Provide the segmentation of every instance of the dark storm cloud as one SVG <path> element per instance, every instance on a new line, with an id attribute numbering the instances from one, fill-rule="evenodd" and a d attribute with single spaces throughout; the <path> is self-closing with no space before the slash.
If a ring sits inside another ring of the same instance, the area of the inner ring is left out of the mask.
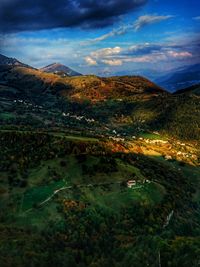
<path id="1" fill-rule="evenodd" d="M 62 27 L 72 27 L 76 26 L 92 28 L 99 27 L 104 27 L 110 25 L 118 19 L 120 15 L 122 15 L 132 11 L 145 4 L 149 0 L 56 0 L 0 0 L 0 28 L 1 32 L 15 32 L 27 30 L 31 30 L 48 29 Z"/>

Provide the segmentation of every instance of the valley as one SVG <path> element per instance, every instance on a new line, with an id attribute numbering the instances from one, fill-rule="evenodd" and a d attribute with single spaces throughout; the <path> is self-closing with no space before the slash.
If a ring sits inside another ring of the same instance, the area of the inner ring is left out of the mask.
<path id="1" fill-rule="evenodd" d="M 62 73 L 49 73 L 28 67 L 5 64 L 0 66 L 0 219 L 0 265 L 4 267 L 17 266 L 21 267 L 32 266 L 94 267 L 157 266 L 172 267 L 197 267 L 199 263 L 200 229 L 200 138 L 200 126 L 199 85 L 172 94 L 142 76 L 98 77 L 93 75 L 69 76 Z M 183 251 L 188 251 L 183 258 Z"/>
<path id="2" fill-rule="evenodd" d="M 199 36 L 200 22 L 200 0 L 170 0 L 166 1 L 152 0 L 0 0 L 0 267 L 200 267 L 200 40 Z"/>

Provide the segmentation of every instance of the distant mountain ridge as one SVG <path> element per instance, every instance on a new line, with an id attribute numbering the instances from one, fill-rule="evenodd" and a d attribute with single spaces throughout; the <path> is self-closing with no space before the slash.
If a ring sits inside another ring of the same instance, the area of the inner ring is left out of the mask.
<path id="1" fill-rule="evenodd" d="M 16 66 L 30 68 L 34 69 L 33 68 L 33 67 L 30 66 L 21 62 L 15 58 L 11 58 L 3 55 L 1 53 L 0 56 L 0 65 Z"/>
<path id="2" fill-rule="evenodd" d="M 170 74 L 168 74 L 156 79 L 155 81 L 157 84 L 171 92 L 174 92 L 183 88 L 186 88 L 196 84 L 200 83 L 200 64 L 196 64 L 194 65 L 185 67 L 177 69 L 177 70 Z"/>
<path id="3" fill-rule="evenodd" d="M 52 64 L 45 66 L 39 70 L 44 72 L 57 74 L 61 76 L 79 76 L 83 75 L 66 66 L 62 64 L 58 63 L 52 63 Z"/>
<path id="4" fill-rule="evenodd" d="M 58 63 L 53 63 L 40 69 L 39 70 L 43 72 L 49 73 L 53 73 L 63 77 L 68 76 L 79 76 L 83 75 L 66 66 L 62 64 Z M 29 65 L 21 62 L 15 58 L 8 57 L 4 55 L 0 54 L 0 65 L 15 67 L 23 67 L 32 69 L 36 69 Z"/>
<path id="5" fill-rule="evenodd" d="M 114 76 L 142 76 L 147 78 L 153 81 L 157 79 L 157 78 L 161 76 L 160 71 L 159 71 L 152 69 L 139 69 L 135 70 L 130 70 L 126 71 L 128 70 L 119 71 L 114 73 Z M 108 75 L 104 75 L 106 76 L 110 76 L 110 74 Z"/>

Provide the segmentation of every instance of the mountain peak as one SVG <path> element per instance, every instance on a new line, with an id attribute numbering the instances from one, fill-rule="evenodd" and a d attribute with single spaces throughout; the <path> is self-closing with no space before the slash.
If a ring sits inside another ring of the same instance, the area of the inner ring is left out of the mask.
<path id="1" fill-rule="evenodd" d="M 55 63 L 52 63 L 48 65 L 45 67 L 43 68 L 51 67 L 55 67 L 62 66 L 66 67 L 66 66 L 58 62 L 53 62 Z"/>
<path id="2" fill-rule="evenodd" d="M 64 76 L 81 76 L 81 74 L 66 66 L 58 62 L 57 62 L 50 64 L 40 69 L 41 71 L 49 73 L 53 73 L 58 74 Z"/>

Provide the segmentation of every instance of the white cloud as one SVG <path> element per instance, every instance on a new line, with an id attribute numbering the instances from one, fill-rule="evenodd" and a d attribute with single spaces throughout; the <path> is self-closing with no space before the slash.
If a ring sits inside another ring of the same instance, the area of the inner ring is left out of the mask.
<path id="1" fill-rule="evenodd" d="M 186 58 L 190 58 L 193 56 L 192 53 L 185 51 L 176 51 L 170 50 L 172 51 L 162 50 L 164 51 L 157 52 L 153 52 L 148 55 L 135 56 L 129 55 L 131 56 L 126 55 L 128 56 L 122 60 L 123 62 L 142 63 L 153 63 L 165 61 L 169 60 L 173 58 L 179 60 L 185 59 Z"/>
<path id="2" fill-rule="evenodd" d="M 168 55 L 175 58 L 183 58 L 192 57 L 192 53 L 185 51 L 178 52 L 174 51 L 168 51 Z"/>
<path id="3" fill-rule="evenodd" d="M 93 66 L 98 65 L 97 61 L 90 57 L 90 56 L 86 56 L 88 57 L 85 57 L 85 62 L 88 64 L 86 65 Z"/>
<path id="4" fill-rule="evenodd" d="M 161 16 L 157 15 L 143 15 L 145 16 L 141 16 L 135 21 L 134 26 L 134 30 L 137 31 L 144 27 L 145 26 L 150 24 L 159 23 L 159 22 L 167 20 L 173 17 L 172 15 Z"/>
<path id="5" fill-rule="evenodd" d="M 110 59 L 106 60 L 107 59 L 101 61 L 101 62 L 107 65 L 114 66 L 119 66 L 123 64 L 122 60 L 116 59 L 112 59 L 108 60 Z"/>
<path id="6" fill-rule="evenodd" d="M 110 56 L 115 55 L 120 53 L 122 49 L 118 46 L 117 46 L 113 48 L 105 48 L 97 50 L 91 53 L 91 57 L 98 59 L 102 59 L 101 58 Z"/>
<path id="7" fill-rule="evenodd" d="M 134 22 L 136 23 L 132 23 L 121 26 L 118 28 L 114 29 L 111 31 L 107 33 L 96 38 L 81 42 L 82 45 L 90 45 L 94 43 L 100 42 L 112 37 L 118 36 L 126 34 L 129 30 L 133 30 L 137 31 L 146 25 L 160 22 L 171 18 L 175 16 L 169 15 L 164 16 L 152 15 L 143 15 L 145 16 L 141 16 Z"/>
<path id="8" fill-rule="evenodd" d="M 150 56 L 141 56 L 139 57 L 128 57 L 124 59 L 124 63 L 125 62 L 129 63 L 128 62 L 138 63 L 142 63 L 151 62 L 152 61 L 152 57 Z"/>
<path id="9" fill-rule="evenodd" d="M 124 62 L 141 63 L 154 63 L 160 61 L 166 60 L 167 58 L 167 56 L 163 53 L 157 53 L 155 54 L 145 55 L 134 57 L 128 57 L 124 59 Z"/>
<path id="10" fill-rule="evenodd" d="M 121 47 L 117 46 L 113 48 L 105 48 L 101 49 L 91 52 L 89 56 L 85 57 L 85 60 L 88 65 L 93 66 L 98 65 L 98 63 L 103 63 L 107 65 L 115 66 L 122 65 L 122 61 L 118 59 L 112 58 L 119 54 L 122 50 Z"/>
<path id="11" fill-rule="evenodd" d="M 132 24 L 128 24 L 126 25 L 120 26 L 120 27 L 109 32 L 96 38 L 90 40 L 84 41 L 80 44 L 85 45 L 90 45 L 94 43 L 100 42 L 112 37 L 123 35 L 129 31 L 129 30 L 133 29 L 133 25 Z"/>
<path id="12" fill-rule="evenodd" d="M 117 46 L 113 48 L 105 48 L 94 51 L 90 53 L 88 57 L 84 58 L 89 65 L 101 65 L 103 64 L 111 66 L 120 66 L 126 63 L 156 63 L 165 61 L 166 62 L 173 59 L 178 61 L 194 57 L 191 51 L 181 49 L 181 46 L 166 44 L 165 45 L 153 43 L 152 44 L 148 43 L 143 43 L 145 44 L 134 45 L 126 48 L 122 48 Z"/>

